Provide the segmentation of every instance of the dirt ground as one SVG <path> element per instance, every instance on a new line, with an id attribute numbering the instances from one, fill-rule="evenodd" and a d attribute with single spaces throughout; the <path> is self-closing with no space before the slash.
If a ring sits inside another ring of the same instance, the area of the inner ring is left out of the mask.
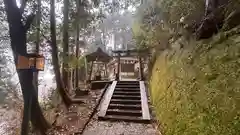
<path id="1" fill-rule="evenodd" d="M 68 111 L 62 111 L 58 113 L 59 117 L 58 115 L 55 126 L 53 127 L 49 133 L 49 135 L 56 135 L 58 134 L 65 135 L 80 134 L 88 121 L 89 121 L 89 118 L 93 112 L 96 107 L 97 104 L 100 99 L 101 95 L 103 92 L 103 90 L 93 90 L 95 91 L 90 91 L 89 95 L 87 96 L 82 97 L 84 103 L 76 105 L 72 105 Z"/>

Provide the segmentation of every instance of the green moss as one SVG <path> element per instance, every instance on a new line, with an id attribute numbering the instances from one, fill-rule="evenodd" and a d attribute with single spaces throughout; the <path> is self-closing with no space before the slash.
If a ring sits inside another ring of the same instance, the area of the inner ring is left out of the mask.
<path id="1" fill-rule="evenodd" d="M 151 99 L 156 111 L 157 118 L 161 124 L 164 135 L 240 135 L 240 54 L 240 36 L 232 35 L 227 38 L 223 38 L 221 33 L 220 39 L 218 35 L 210 42 L 204 43 L 199 41 L 195 46 L 195 47 L 173 52 L 166 51 L 160 55 L 156 61 L 152 72 L 152 76 L 150 81 L 151 95 Z M 220 41 L 216 41 L 218 37 Z"/>

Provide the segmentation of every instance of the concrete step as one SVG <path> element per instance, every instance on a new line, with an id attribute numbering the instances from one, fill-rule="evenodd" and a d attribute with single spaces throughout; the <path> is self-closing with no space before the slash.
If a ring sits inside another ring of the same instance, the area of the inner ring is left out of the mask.
<path id="1" fill-rule="evenodd" d="M 123 99 L 136 100 L 141 100 L 141 97 L 139 96 L 123 95 L 117 95 L 113 94 L 112 99 Z"/>
<path id="2" fill-rule="evenodd" d="M 111 104 L 107 107 L 110 109 L 120 109 L 133 110 L 141 110 L 141 105 L 130 105 L 116 104 Z"/>
<path id="3" fill-rule="evenodd" d="M 111 92 L 108 97 L 107 103 L 104 103 L 102 109 L 101 107 L 101 112 L 103 112 L 98 115 L 99 120 L 122 121 L 131 122 L 150 123 L 151 118 L 149 114 L 148 99 L 146 93 L 145 86 L 142 81 L 128 82 L 126 81 L 122 82 L 122 81 L 118 82 L 114 81 L 114 87 L 112 87 Z"/>
<path id="4" fill-rule="evenodd" d="M 142 115 L 142 114 L 141 110 L 129 110 L 115 109 L 108 109 L 106 113 L 106 115 L 113 115 L 128 116 L 134 116 L 141 117 Z"/>
<path id="5" fill-rule="evenodd" d="M 98 116 L 99 120 L 103 120 L 116 121 L 123 121 L 128 122 L 143 123 L 148 124 L 152 122 L 150 120 L 146 120 L 142 119 L 142 117 L 127 116 L 112 115 L 107 115 L 103 117 L 99 117 Z"/>
<path id="6" fill-rule="evenodd" d="M 140 92 L 140 88 L 123 88 L 119 87 L 121 88 L 117 87 L 116 86 L 115 90 L 139 90 Z"/>
<path id="7" fill-rule="evenodd" d="M 139 86 L 139 84 L 135 83 L 132 84 L 128 83 L 117 83 L 117 86 L 125 86 L 123 85 L 128 86 Z"/>
<path id="8" fill-rule="evenodd" d="M 138 91 L 116 91 L 115 90 L 114 95 L 129 95 L 140 96 L 140 91 L 136 92 Z"/>
<path id="9" fill-rule="evenodd" d="M 116 85 L 116 88 L 140 88 L 140 86 L 138 85 Z"/>
<path id="10" fill-rule="evenodd" d="M 138 84 L 139 86 L 139 82 L 137 81 L 120 81 L 116 84 Z"/>
<path id="11" fill-rule="evenodd" d="M 140 90 L 138 89 L 126 89 L 118 88 L 120 89 L 115 89 L 114 92 L 140 92 Z"/>
<path id="12" fill-rule="evenodd" d="M 141 104 L 141 100 L 128 100 L 124 99 L 126 100 L 115 99 L 111 99 L 110 102 L 110 104 L 127 104 L 131 105 L 129 104 L 136 105 Z"/>

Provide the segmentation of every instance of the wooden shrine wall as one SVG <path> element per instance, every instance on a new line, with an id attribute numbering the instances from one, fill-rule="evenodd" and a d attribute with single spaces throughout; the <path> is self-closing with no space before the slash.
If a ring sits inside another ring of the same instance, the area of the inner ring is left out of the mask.
<path id="1" fill-rule="evenodd" d="M 120 64 L 121 66 L 121 72 L 134 72 L 134 64 Z"/>

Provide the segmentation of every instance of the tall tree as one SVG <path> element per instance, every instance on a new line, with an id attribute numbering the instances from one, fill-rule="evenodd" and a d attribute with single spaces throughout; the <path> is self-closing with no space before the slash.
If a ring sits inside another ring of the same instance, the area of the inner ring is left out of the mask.
<path id="1" fill-rule="evenodd" d="M 76 46 L 76 58 L 79 59 L 79 46 L 80 48 L 79 43 L 79 22 L 80 12 L 80 8 L 84 8 L 81 3 L 80 0 L 76 0 L 76 4 L 77 8 L 76 7 L 77 11 L 76 20 L 75 19 L 76 23 L 75 21 L 76 27 L 75 25 L 76 29 L 76 38 L 75 42 Z M 79 66 L 78 64 L 75 70 L 75 87 L 78 88 L 79 86 Z M 80 5 L 81 4 L 81 7 Z"/>
<path id="2" fill-rule="evenodd" d="M 63 60 L 62 69 L 63 81 L 65 85 L 65 88 L 69 89 L 69 78 L 68 67 L 69 51 L 69 36 L 68 32 L 69 26 L 69 0 L 64 0 L 64 8 L 63 13 L 64 11 L 63 29 Z"/>
<path id="3" fill-rule="evenodd" d="M 33 125 L 33 126 L 43 134 L 45 134 L 45 133 L 49 127 L 50 127 L 43 114 L 38 101 L 36 91 L 34 86 L 33 83 L 28 83 L 33 81 L 33 71 L 31 70 L 17 70 L 18 75 L 22 91 L 24 102 L 24 111 L 22 125 L 22 129 L 21 133 L 22 135 L 26 135 L 28 134 L 29 126 L 29 120 L 30 118 Z M 29 54 L 27 52 L 26 42 L 27 36 L 27 32 L 29 29 L 35 16 L 35 14 L 33 13 L 27 16 L 26 21 L 23 21 L 23 13 L 27 0 L 23 1 L 20 8 L 19 9 L 16 3 L 16 0 L 4 0 L 6 15 L 7 15 L 7 19 L 9 26 L 9 31 L 11 42 L 11 46 L 13 53 L 14 57 L 15 65 L 17 64 L 17 58 L 19 55 L 27 57 L 29 57 Z"/>
<path id="4" fill-rule="evenodd" d="M 51 39 L 50 43 L 52 48 L 52 58 L 54 70 L 56 80 L 57 88 L 59 92 L 60 96 L 61 94 L 62 99 L 66 106 L 69 106 L 71 104 L 71 100 L 66 91 L 65 90 L 63 82 L 61 76 L 59 62 L 58 55 L 58 51 L 56 39 L 56 27 L 55 10 L 55 0 L 51 0 L 50 3 L 51 7 L 50 8 L 50 27 L 51 35 Z"/>
<path id="5" fill-rule="evenodd" d="M 222 28 L 224 21 L 226 9 L 225 9 L 227 4 L 231 4 L 229 3 L 230 1 L 228 0 L 205 0 L 205 15 L 203 18 L 196 31 L 196 36 L 197 40 L 208 38 L 209 38 L 214 34 L 216 33 Z"/>
<path id="6" fill-rule="evenodd" d="M 37 0 L 37 8 L 36 23 L 36 29 L 37 27 L 36 36 L 36 42 L 35 53 L 37 54 L 39 53 L 40 39 L 40 31 L 41 15 L 41 0 Z M 36 91 L 37 97 L 38 99 L 38 72 L 35 72 L 34 74 L 34 78 L 33 80 Z"/>
<path id="7" fill-rule="evenodd" d="M 76 9 L 77 10 L 73 11 L 72 17 L 74 18 L 74 27 L 75 43 L 76 47 L 75 50 L 76 54 L 76 58 L 78 61 L 76 65 L 76 67 L 73 73 L 74 73 L 75 78 L 74 76 L 73 80 L 74 78 L 74 83 L 76 88 L 79 87 L 79 83 L 80 67 L 79 63 L 80 49 L 79 51 L 80 47 L 79 37 L 82 36 L 83 38 L 83 33 L 82 29 L 86 29 L 87 25 L 90 24 L 94 15 L 88 12 L 89 8 L 92 8 L 92 6 L 96 6 L 98 5 L 98 1 L 92 1 L 92 2 L 80 0 L 75 0 L 76 4 Z M 81 35 L 80 33 L 81 31 Z"/>

